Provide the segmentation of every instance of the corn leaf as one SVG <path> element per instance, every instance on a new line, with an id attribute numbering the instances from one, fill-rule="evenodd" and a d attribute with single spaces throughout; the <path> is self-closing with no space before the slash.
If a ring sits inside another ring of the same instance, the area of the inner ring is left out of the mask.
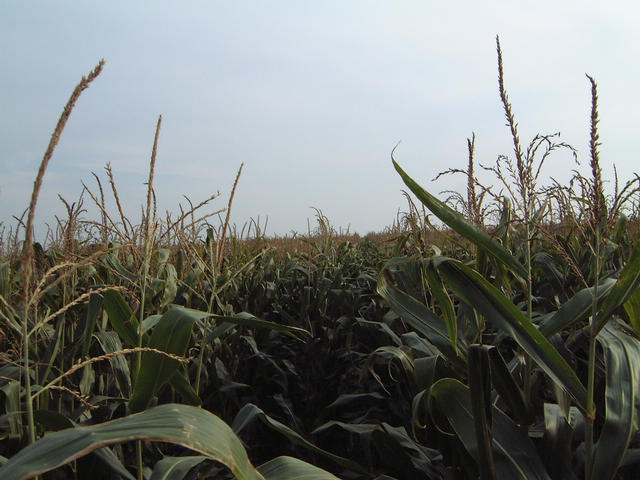
<path id="1" fill-rule="evenodd" d="M 253 404 L 247 404 L 237 414 L 232 424 L 233 431 L 239 434 L 247 425 L 257 420 L 259 420 L 272 429 L 280 433 L 296 444 L 301 446 L 313 452 L 321 455 L 344 467 L 356 472 L 363 473 L 367 471 L 360 465 L 352 460 L 344 458 L 320 448 L 305 439 L 299 434 L 287 426 L 267 415 L 260 408 Z"/>
<path id="2" fill-rule="evenodd" d="M 627 263 L 623 269 L 618 280 L 597 314 L 594 326 L 595 333 L 599 332 L 610 318 L 616 309 L 625 304 L 640 285 L 640 240 L 638 240 Z"/>
<path id="3" fill-rule="evenodd" d="M 442 257 L 434 260 L 440 274 L 445 280 L 453 291 L 465 302 L 477 310 L 498 329 L 513 338 L 523 349 L 544 371 L 566 391 L 567 391 L 581 408 L 586 409 L 587 401 L 587 391 L 569 365 L 553 346 L 515 305 L 490 283 L 476 272 L 458 261 Z"/>
<path id="4" fill-rule="evenodd" d="M 139 373 L 136 378 L 132 395 L 129 401 L 129 407 L 132 412 L 138 412 L 148 407 L 153 397 L 163 385 L 167 383 L 175 373 L 179 365 L 179 361 L 154 352 L 144 351 L 142 355 Z M 194 311 L 177 306 L 173 306 L 170 310 L 163 315 L 154 329 L 148 344 L 149 347 L 168 353 L 180 356 L 184 355 L 189 344 L 193 324 L 203 312 Z"/>
<path id="5" fill-rule="evenodd" d="M 274 459 L 258 467 L 258 471 L 263 475 L 266 480 L 340 480 L 330 473 L 296 458 L 282 456 Z"/>
<path id="6" fill-rule="evenodd" d="M 404 171 L 395 160 L 392 160 L 395 168 L 406 185 L 427 208 L 449 227 L 497 259 L 503 264 L 509 267 L 510 270 L 521 278 L 526 278 L 526 269 L 508 250 L 490 236 L 467 221 L 463 216 L 440 200 L 425 190 L 406 173 Z"/>
<path id="7" fill-rule="evenodd" d="M 0 468 L 0 477 L 4 480 L 25 480 L 59 467 L 98 449 L 109 445 L 136 440 L 156 441 L 177 444 L 189 448 L 223 464 L 240 480 L 263 480 L 262 476 L 251 464 L 242 443 L 226 423 L 208 411 L 194 407 L 176 404 L 166 404 L 141 413 L 132 415 L 108 422 L 86 427 L 78 427 L 47 434 L 41 439 L 25 448 L 9 459 L 7 463 Z"/>
<path id="8" fill-rule="evenodd" d="M 629 298 L 624 304 L 624 308 L 627 314 L 630 324 L 636 333 L 640 336 L 640 289 L 636 289 L 636 290 Z"/>
<path id="9" fill-rule="evenodd" d="M 623 332 L 615 322 L 609 322 L 596 338 L 604 349 L 606 372 L 606 416 L 605 423 L 597 443 L 591 471 L 591 478 L 606 480 L 614 478 L 619 466 L 623 460 L 630 442 L 640 429 L 640 370 L 638 366 L 640 362 L 640 341 Z"/>
<path id="10" fill-rule="evenodd" d="M 150 480 L 183 480 L 190 470 L 199 464 L 207 460 L 210 460 L 210 457 L 204 456 L 184 456 L 182 457 L 164 457 L 155 464 Z"/>
<path id="11" fill-rule="evenodd" d="M 469 386 L 478 453 L 476 457 L 480 473 L 480 479 L 489 480 L 497 478 L 493 455 L 491 426 L 492 422 L 491 390 L 491 373 L 488 354 L 482 345 L 470 345 L 468 355 Z"/>
<path id="12" fill-rule="evenodd" d="M 497 478 L 515 478 L 531 480 L 541 479 L 546 480 L 550 479 L 533 445 L 525 432 L 521 429 L 506 415 L 498 408 L 492 407 L 492 430 L 493 434 L 492 443 Z M 451 378 L 445 378 L 435 382 L 430 391 L 430 402 L 435 402 L 439 410 L 444 414 L 467 451 L 479 462 L 481 451 L 478 446 L 474 423 L 472 401 L 469 388 L 459 381 Z"/>
<path id="13" fill-rule="evenodd" d="M 385 268 L 381 273 L 378 280 L 377 291 L 389 304 L 393 311 L 438 349 L 450 362 L 458 359 L 457 352 L 467 350 L 464 346 L 457 344 L 455 348 L 451 343 L 448 330 L 444 320 L 436 315 L 421 302 L 399 289 L 393 282 L 389 270 Z"/>
<path id="14" fill-rule="evenodd" d="M 544 336 L 548 338 L 579 321 L 587 318 L 591 312 L 594 291 L 593 287 L 580 290 L 568 300 L 553 314 L 540 323 L 539 330 Z M 608 294 L 616 283 L 616 279 L 608 278 L 598 284 L 598 301 Z"/>
<path id="15" fill-rule="evenodd" d="M 450 342 L 458 355 L 457 342 L 458 335 L 457 322 L 453 302 L 444 288 L 443 284 L 431 262 L 426 265 L 425 271 L 426 277 L 430 288 L 434 296 L 439 303 L 449 336 Z"/>
<path id="16" fill-rule="evenodd" d="M 130 307 L 118 290 L 109 290 L 104 294 L 103 301 L 103 305 L 113 328 L 128 346 L 138 346 L 138 322 Z"/>

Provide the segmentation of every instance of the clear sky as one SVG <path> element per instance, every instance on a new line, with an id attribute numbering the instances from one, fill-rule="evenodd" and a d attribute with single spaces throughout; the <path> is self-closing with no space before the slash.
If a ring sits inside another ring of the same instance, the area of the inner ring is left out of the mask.
<path id="1" fill-rule="evenodd" d="M 210 209 L 223 208 L 241 162 L 245 163 L 231 218 L 238 226 L 250 219 L 269 219 L 267 234 L 307 232 L 307 218 L 314 222 L 313 206 L 322 210 L 335 227 L 362 233 L 384 229 L 405 206 L 402 182 L 391 167 L 390 152 L 401 141 L 395 157 L 408 172 L 434 193 L 449 189 L 464 189 L 464 178 L 449 177 L 435 183 L 430 182 L 443 169 L 467 166 L 466 139 L 476 132 L 476 160 L 491 165 L 499 154 L 511 154 L 512 147 L 498 95 L 495 36 L 501 35 L 506 83 L 524 143 L 537 133 L 562 132 L 562 140 L 578 148 L 583 171 L 588 173 L 589 73 L 599 84 L 601 155 L 605 177 L 611 179 L 614 162 L 622 179 L 628 179 L 639 169 L 635 143 L 640 125 L 640 8 L 636 2 L 542 1 L 253 1 L 109 1 L 6 1 L 0 3 L 0 218 L 7 225 L 27 207 L 34 178 L 55 124 L 76 83 L 103 58 L 107 61 L 103 73 L 80 98 L 47 171 L 35 222 L 48 222 L 65 210 L 56 195 L 75 202 L 82 190 L 81 181 L 94 188 L 93 171 L 106 181 L 103 167 L 110 161 L 127 214 L 138 220 L 146 193 L 145 185 L 157 116 L 163 114 L 155 181 L 159 209 L 177 212 L 185 194 L 196 204 L 218 190 L 223 194 Z M 545 173 L 563 180 L 574 165 L 562 154 L 550 162 Z"/>

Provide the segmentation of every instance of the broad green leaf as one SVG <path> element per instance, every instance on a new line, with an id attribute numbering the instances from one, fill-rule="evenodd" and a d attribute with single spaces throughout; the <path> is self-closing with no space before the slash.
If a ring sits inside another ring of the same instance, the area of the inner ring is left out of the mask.
<path id="1" fill-rule="evenodd" d="M 464 217 L 437 198 L 425 190 L 407 174 L 404 171 L 395 160 L 392 160 L 395 168 L 404 182 L 420 201 L 442 221 L 452 229 L 499 260 L 521 278 L 526 278 L 526 269 L 509 251 L 483 231 L 477 228 L 470 223 L 466 221 Z"/>
<path id="2" fill-rule="evenodd" d="M 400 478 L 439 478 L 436 465 L 442 462 L 442 455 L 436 450 L 427 448 L 417 443 L 408 434 L 404 427 L 394 427 L 384 422 L 377 424 L 365 424 L 361 423 L 353 424 L 336 421 L 329 421 L 314 430 L 314 434 L 326 433 L 333 429 L 340 429 L 362 438 L 361 442 L 367 445 L 373 444 L 380 455 L 385 456 L 385 461 Z M 369 465 L 372 460 L 372 452 L 367 448 L 361 460 L 366 460 Z"/>
<path id="3" fill-rule="evenodd" d="M 124 398 L 128 398 L 131 393 L 131 378 L 129 366 L 125 357 L 121 355 L 117 355 L 109 358 L 109 362 L 114 373 L 115 379 L 121 394 Z M 117 352 L 123 349 L 120 338 L 115 331 L 108 331 L 106 332 L 97 332 L 95 335 L 105 354 Z"/>
<path id="4" fill-rule="evenodd" d="M 636 290 L 629 298 L 624 304 L 624 308 L 627 314 L 630 324 L 636 333 L 640 336 L 640 289 L 636 289 Z"/>
<path id="5" fill-rule="evenodd" d="M 186 403 L 197 406 L 201 405 L 201 400 L 197 393 L 191 385 L 188 380 L 182 372 L 178 369 L 174 374 L 169 381 L 169 383 L 174 390 L 178 392 L 183 398 L 184 403 Z"/>
<path id="6" fill-rule="evenodd" d="M 547 275 L 548 280 L 555 289 L 561 292 L 565 283 L 565 276 L 560 271 L 553 260 L 553 258 L 548 252 L 540 251 L 533 256 L 532 260 L 538 263 Z"/>
<path id="7" fill-rule="evenodd" d="M 482 480 L 497 479 L 493 456 L 491 427 L 492 419 L 491 392 L 491 372 L 488 354 L 484 347 L 478 344 L 469 346 L 468 359 L 469 386 L 478 452 L 476 458 Z"/>
<path id="8" fill-rule="evenodd" d="M 545 431 L 544 436 L 544 453 L 545 463 L 550 474 L 553 479 L 567 479 L 572 477 L 571 464 L 573 456 L 572 452 L 573 428 L 560 406 L 556 404 L 544 403 L 544 410 Z"/>
<path id="9" fill-rule="evenodd" d="M 0 477 L 4 480 L 23 480 L 31 478 L 59 467 L 98 449 L 109 445 L 137 440 L 156 441 L 176 444 L 186 447 L 221 463 L 228 467 L 238 480 L 264 480 L 263 476 L 251 465 L 241 441 L 233 432 L 228 425 L 212 413 L 199 408 L 176 404 L 165 404 L 140 413 L 92 426 L 72 428 L 48 434 L 11 457 L 7 463 L 0 468 Z"/>
<path id="10" fill-rule="evenodd" d="M 119 274 L 119 275 L 133 283 L 137 282 L 138 278 L 137 276 L 126 269 L 121 263 L 117 256 L 118 251 L 114 251 L 103 257 L 102 260 L 105 264 Z"/>
<path id="11" fill-rule="evenodd" d="M 379 455 L 384 456 L 386 461 L 392 466 L 394 472 L 398 472 L 400 478 L 440 478 L 440 473 L 433 464 L 442 460 L 440 452 L 425 447 L 412 439 L 403 426 L 395 427 L 383 422 L 373 430 L 372 435 L 373 442 Z"/>
<path id="12" fill-rule="evenodd" d="M 618 280 L 610 293 L 605 300 L 596 317 L 594 326 L 595 334 L 600 331 L 611 317 L 615 310 L 624 304 L 632 295 L 640 285 L 640 240 L 638 240 L 627 263 L 623 269 Z"/>
<path id="13" fill-rule="evenodd" d="M 170 249 L 166 248 L 161 248 L 156 251 L 156 253 L 157 261 L 159 265 L 164 265 L 168 261 L 170 254 Z"/>
<path id="14" fill-rule="evenodd" d="M 328 472 L 296 458 L 288 457 L 279 457 L 259 466 L 258 471 L 263 475 L 266 480 L 340 480 Z"/>
<path id="15" fill-rule="evenodd" d="M 179 365 L 178 361 L 158 353 L 145 351 L 142 355 L 140 369 L 136 378 L 132 395 L 129 401 L 129 407 L 132 412 L 137 412 L 148 407 L 153 397 L 163 385 L 167 383 L 175 373 Z M 184 356 L 190 340 L 192 327 L 194 323 L 202 313 L 177 306 L 173 306 L 170 310 L 163 315 L 154 329 L 149 341 L 148 347 L 179 356 Z"/>
<path id="16" fill-rule="evenodd" d="M 175 267 L 171 264 L 165 264 L 164 269 L 165 283 L 159 308 L 163 310 L 175 301 L 176 296 L 177 292 L 177 273 Z"/>
<path id="17" fill-rule="evenodd" d="M 263 320 L 251 314 L 245 312 L 241 312 L 232 316 L 228 316 L 212 314 L 206 315 L 221 322 L 225 322 L 241 326 L 259 328 L 266 328 L 266 329 L 279 332 L 297 340 L 301 340 L 304 338 L 308 338 L 312 335 L 306 330 L 300 328 Z M 209 341 L 209 339 L 205 339 L 205 341 Z"/>
<path id="18" fill-rule="evenodd" d="M 34 413 L 34 418 L 38 424 L 42 425 L 48 432 L 62 430 L 79 426 L 68 418 L 54 410 L 36 410 Z M 94 451 L 93 454 L 120 475 L 130 480 L 136 480 L 125 468 L 110 447 L 104 447 Z"/>
<path id="19" fill-rule="evenodd" d="M 3 298 L 8 299 L 10 293 L 11 281 L 10 283 L 11 275 L 11 266 L 9 261 L 0 263 L 0 294 Z"/>
<path id="20" fill-rule="evenodd" d="M 534 446 L 524 431 L 514 424 L 512 420 L 499 409 L 493 406 L 492 413 L 493 420 L 492 425 L 493 438 L 492 442 L 497 478 L 504 479 L 550 480 L 545 470 Z M 469 388 L 459 381 L 451 378 L 446 378 L 438 381 L 431 387 L 430 398 L 444 414 L 467 451 L 479 462 L 479 451 L 474 425 L 473 411 Z"/>
<path id="21" fill-rule="evenodd" d="M 155 464 L 150 480 L 181 480 L 188 474 L 190 470 L 204 461 L 211 459 L 206 456 L 184 456 L 182 457 L 164 457 Z"/>
<path id="22" fill-rule="evenodd" d="M 441 257 L 435 261 L 439 272 L 454 292 L 465 302 L 477 310 L 499 330 L 513 338 L 523 349 L 549 376 L 566 390 L 581 408 L 586 409 L 587 401 L 587 392 L 575 373 L 561 355 L 516 306 L 489 282 L 473 270 L 456 260 Z"/>
<path id="23" fill-rule="evenodd" d="M 112 451 L 110 447 L 104 447 L 92 452 L 99 458 L 108 466 L 114 471 L 120 475 L 128 480 L 136 480 L 134 476 L 127 470 L 121 462 L 117 455 Z"/>
<path id="24" fill-rule="evenodd" d="M 91 294 L 86 310 L 85 323 L 83 335 L 83 339 L 82 356 L 85 357 L 88 355 L 91 344 L 92 338 L 97 320 L 102 311 L 103 298 L 98 294 Z"/>
<path id="25" fill-rule="evenodd" d="M 113 328 L 120 336 L 128 346 L 138 346 L 138 322 L 130 307 L 118 290 L 109 290 L 104 294 L 103 305 Z"/>
<path id="26" fill-rule="evenodd" d="M 330 473 L 296 458 L 282 456 L 274 459 L 258 467 L 258 471 L 263 475 L 266 480 L 340 480 Z"/>
<path id="27" fill-rule="evenodd" d="M 525 400 L 525 394 L 516 382 L 498 349 L 492 346 L 484 346 L 490 362 L 492 384 L 511 412 L 514 420 L 520 425 L 530 425 L 533 421 Z"/>
<path id="28" fill-rule="evenodd" d="M 444 320 L 437 316 L 421 302 L 401 290 L 394 284 L 389 271 L 385 268 L 381 273 L 378 280 L 377 291 L 389 304 L 392 309 L 396 313 L 415 330 L 422 335 L 437 348 L 450 361 L 459 360 L 456 352 L 451 343 L 448 330 Z M 465 352 L 465 348 L 459 344 L 458 347 L 459 351 Z"/>
<path id="29" fill-rule="evenodd" d="M 5 398 L 4 402 L 5 412 L 8 416 L 9 433 L 8 438 L 19 438 L 22 434 L 23 425 L 22 424 L 21 382 L 17 380 L 11 380 L 0 387 L 0 391 L 4 394 Z"/>
<path id="30" fill-rule="evenodd" d="M 624 333 L 615 322 L 609 322 L 601 331 L 597 338 L 604 351 L 606 371 L 606 415 L 605 422 L 596 446 L 593 462 L 591 478 L 602 480 L 613 479 L 623 459 L 631 441 L 640 429 L 640 368 L 640 341 Z"/>
<path id="31" fill-rule="evenodd" d="M 430 261 L 425 268 L 425 272 L 429 287 L 440 306 L 449 336 L 450 341 L 452 346 L 458 355 L 457 346 L 458 331 L 457 328 L 457 320 L 452 300 L 444 288 L 443 284 L 436 271 Z"/>
<path id="32" fill-rule="evenodd" d="M 253 422 L 257 419 L 274 430 L 280 433 L 296 444 L 301 446 L 313 452 L 321 455 L 350 470 L 361 473 L 366 473 L 365 469 L 357 463 L 352 460 L 341 457 L 318 447 L 305 439 L 299 434 L 287 426 L 265 414 L 263 410 L 254 405 L 249 403 L 244 406 L 237 414 L 232 424 L 233 431 L 239 434 L 247 425 Z"/>
<path id="33" fill-rule="evenodd" d="M 544 336 L 548 338 L 581 320 L 585 319 L 590 315 L 592 306 L 594 291 L 594 287 L 581 289 L 572 297 L 568 300 L 552 315 L 540 323 L 539 330 Z M 598 302 L 610 292 L 616 282 L 614 278 L 607 278 L 598 285 Z"/>
<path id="34" fill-rule="evenodd" d="M 344 394 L 340 395 L 337 399 L 326 407 L 324 408 L 328 409 L 340 407 L 344 407 L 351 404 L 365 401 L 370 400 L 377 400 L 382 401 L 386 398 L 380 394 L 376 392 L 371 393 L 349 394 Z"/>

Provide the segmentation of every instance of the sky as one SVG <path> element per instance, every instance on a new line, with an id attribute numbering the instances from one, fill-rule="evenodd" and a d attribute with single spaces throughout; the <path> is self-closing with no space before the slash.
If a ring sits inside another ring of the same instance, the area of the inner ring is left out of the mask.
<path id="1" fill-rule="evenodd" d="M 580 167 L 562 153 L 547 162 L 542 175 L 565 183 L 574 167 L 588 174 L 590 87 L 585 72 L 598 81 L 602 165 L 605 179 L 612 180 L 614 163 L 621 180 L 630 179 L 639 170 L 634 145 L 640 120 L 640 29 L 640 3 L 628 1 L 372 1 L 141 1 L 136 2 L 6 1 L 0 2 L 0 221 L 7 228 L 28 205 L 34 180 L 56 122 L 75 85 L 104 57 L 105 69 L 78 101 L 47 170 L 36 213 L 39 234 L 66 211 L 58 195 L 70 203 L 78 201 L 84 184 L 97 193 L 94 172 L 108 189 L 104 167 L 110 162 L 126 214 L 136 223 L 146 199 L 146 183 L 157 118 L 163 115 L 154 182 L 159 212 L 177 212 L 187 196 L 195 205 L 218 191 L 222 194 L 203 213 L 225 208 L 239 165 L 245 163 L 232 208 L 232 221 L 239 230 L 249 221 L 259 222 L 270 236 L 305 232 L 316 225 L 314 208 L 320 209 L 336 230 L 361 233 L 384 230 L 407 207 L 402 191 L 405 187 L 391 165 L 391 150 L 404 169 L 431 193 L 465 189 L 465 178 L 456 175 L 431 181 L 442 170 L 467 167 L 467 138 L 476 133 L 476 162 L 489 165 L 501 154 L 512 154 L 512 145 L 498 93 L 495 36 L 500 35 L 507 88 L 524 145 L 537 133 L 561 132 L 561 140 L 577 148 Z M 84 194 L 85 219 L 99 218 L 90 198 Z M 482 182 L 491 184 L 493 178 L 479 171 Z M 114 204 L 107 189 L 107 206 L 114 213 Z"/>

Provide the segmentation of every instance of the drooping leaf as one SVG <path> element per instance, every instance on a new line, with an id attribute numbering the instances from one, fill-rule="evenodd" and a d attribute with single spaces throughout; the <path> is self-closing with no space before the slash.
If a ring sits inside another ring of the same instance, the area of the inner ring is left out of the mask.
<path id="1" fill-rule="evenodd" d="M 237 314 L 229 316 L 210 314 L 208 316 L 219 321 L 247 327 L 263 328 L 281 333 L 297 340 L 307 339 L 311 336 L 308 331 L 301 328 L 277 323 L 263 320 L 247 312 L 241 312 Z M 207 337 L 204 341 L 210 341 L 211 337 Z"/>
<path id="2" fill-rule="evenodd" d="M 398 288 L 394 283 L 388 270 L 383 268 L 378 280 L 377 291 L 389 304 L 394 311 L 415 330 L 422 335 L 440 351 L 450 361 L 459 361 L 456 351 L 451 344 L 448 330 L 444 320 L 436 315 L 421 302 Z M 458 351 L 464 352 L 464 345 L 458 345 Z"/>
<path id="3" fill-rule="evenodd" d="M 116 382 L 120 391 L 124 398 L 128 398 L 131 393 L 131 378 L 129 366 L 125 358 L 121 355 L 117 355 L 109 358 L 109 362 L 113 370 Z M 98 332 L 95 335 L 105 354 L 117 352 L 123 349 L 120 338 L 116 332 L 112 331 Z"/>
<path id="4" fill-rule="evenodd" d="M 322 449 L 305 439 L 299 434 L 287 426 L 265 414 L 263 410 L 253 404 L 247 404 L 237 414 L 232 424 L 232 428 L 234 432 L 239 433 L 249 424 L 256 420 L 259 420 L 269 427 L 283 435 L 296 444 L 301 446 L 313 452 L 321 455 L 350 470 L 361 473 L 366 473 L 365 469 L 353 460 L 347 459 Z"/>
<path id="5" fill-rule="evenodd" d="M 490 362 L 492 383 L 498 393 L 507 406 L 508 406 L 514 420 L 521 425 L 528 425 L 532 423 L 533 419 L 526 402 L 524 393 L 515 380 L 498 349 L 492 346 L 485 346 L 486 352 Z"/>
<path id="6" fill-rule="evenodd" d="M 87 356 L 91 345 L 92 337 L 98 317 L 102 310 L 103 298 L 98 294 L 91 294 L 86 310 L 85 323 L 83 335 L 83 342 L 82 353 L 83 357 Z"/>
<path id="7" fill-rule="evenodd" d="M 530 480 L 542 479 L 549 480 L 549 476 L 544 468 L 535 448 L 526 434 L 506 415 L 499 408 L 493 407 L 492 414 L 493 419 L 492 426 L 493 437 L 492 442 L 497 478 L 520 478 Z M 468 387 L 456 379 L 446 378 L 438 381 L 431 387 L 430 398 L 444 414 L 467 451 L 478 461 L 480 452 L 478 447 L 470 395 Z"/>
<path id="8" fill-rule="evenodd" d="M 479 247 L 483 249 L 489 254 L 497 258 L 500 262 L 509 267 L 513 273 L 517 275 L 521 278 L 526 278 L 526 269 L 511 253 L 498 242 L 490 237 L 487 233 L 477 228 L 467 221 L 464 217 L 437 198 L 425 190 L 406 173 L 404 171 L 394 159 L 393 164 L 403 181 L 422 203 L 442 221 L 452 229 Z"/>
<path id="9" fill-rule="evenodd" d="M 545 431 L 544 436 L 544 456 L 548 471 L 553 480 L 560 480 L 571 478 L 572 444 L 574 430 L 569 421 L 565 416 L 562 408 L 556 404 L 544 403 L 544 410 Z"/>
<path id="10" fill-rule="evenodd" d="M 636 333 L 640 336 L 640 289 L 636 289 L 635 291 L 624 304 L 624 308 L 627 314 L 630 324 Z"/>
<path id="11" fill-rule="evenodd" d="M 431 290 L 434 296 L 438 300 L 447 329 L 452 347 L 457 351 L 458 334 L 457 323 L 453 302 L 444 288 L 443 284 L 436 271 L 433 265 L 429 262 L 425 269 L 425 274 Z"/>
<path id="12" fill-rule="evenodd" d="M 591 312 L 594 291 L 593 287 L 580 290 L 568 300 L 552 315 L 548 317 L 540 323 L 539 328 L 540 332 L 547 338 L 573 325 L 579 321 L 587 318 Z M 614 278 L 607 278 L 598 285 L 598 302 L 610 292 L 616 282 Z"/>
<path id="13" fill-rule="evenodd" d="M 631 441 L 640 429 L 640 368 L 640 341 L 624 333 L 615 322 L 609 322 L 601 331 L 597 338 L 604 351 L 606 370 L 606 403 L 605 422 L 596 446 L 593 461 L 591 478 L 608 480 L 614 477 L 625 455 Z"/>
<path id="14" fill-rule="evenodd" d="M 138 346 L 138 322 L 130 307 L 118 290 L 109 290 L 104 294 L 103 301 L 104 308 L 107 313 L 110 322 L 113 328 L 120 336 L 128 346 Z"/>
<path id="15" fill-rule="evenodd" d="M 211 458 L 206 456 L 195 456 L 173 457 L 168 457 L 161 458 L 155 465 L 150 480 L 183 480 L 190 470 L 204 461 L 211 460 Z"/>
<path id="16" fill-rule="evenodd" d="M 226 465 L 239 480 L 265 480 L 250 463 L 242 443 L 226 423 L 208 411 L 194 407 L 176 404 L 166 404 L 135 414 L 108 422 L 86 427 L 76 427 L 48 434 L 11 457 L 7 463 L 0 468 L 0 477 L 4 480 L 23 480 L 31 478 L 61 466 L 105 446 L 136 440 L 158 441 L 181 445 Z"/>
<path id="17" fill-rule="evenodd" d="M 640 285 L 640 240 L 638 240 L 635 245 L 630 257 L 622 271 L 618 280 L 601 307 L 596 317 L 594 325 L 594 333 L 599 332 L 610 318 L 616 309 L 625 304 L 637 289 Z"/>
<path id="18" fill-rule="evenodd" d="M 183 398 L 184 403 L 186 403 L 197 406 L 201 405 L 201 400 L 197 393 L 183 373 L 178 369 L 169 380 L 170 386 L 176 390 Z"/>
<path id="19" fill-rule="evenodd" d="M 441 275 L 456 294 L 465 302 L 477 310 L 500 331 L 508 335 L 516 341 L 523 349 L 549 376 L 567 391 L 581 408 L 586 409 L 587 401 L 587 392 L 575 373 L 561 355 L 517 307 L 487 280 L 461 262 L 447 258 L 441 257 L 435 263 Z"/>
<path id="20" fill-rule="evenodd" d="M 129 407 L 132 412 L 137 412 L 148 407 L 153 397 L 163 385 L 167 383 L 175 373 L 179 365 L 179 361 L 158 353 L 145 351 L 142 356 L 139 372 L 136 378 L 132 395 L 129 401 Z M 149 341 L 148 347 L 179 356 L 184 356 L 190 340 L 192 327 L 194 323 L 202 313 L 177 306 L 173 306 L 170 310 L 165 313 L 155 327 Z"/>
<path id="21" fill-rule="evenodd" d="M 263 475 L 266 480 L 340 480 L 336 477 L 328 472 L 303 461 L 298 459 L 286 456 L 282 456 L 274 459 L 258 467 L 258 471 Z"/>
<path id="22" fill-rule="evenodd" d="M 480 479 L 485 480 L 496 479 L 496 472 L 493 458 L 491 426 L 492 422 L 491 389 L 491 373 L 488 353 L 483 345 L 470 345 L 468 353 L 469 386 L 478 452 L 476 457 L 480 473 Z"/>

